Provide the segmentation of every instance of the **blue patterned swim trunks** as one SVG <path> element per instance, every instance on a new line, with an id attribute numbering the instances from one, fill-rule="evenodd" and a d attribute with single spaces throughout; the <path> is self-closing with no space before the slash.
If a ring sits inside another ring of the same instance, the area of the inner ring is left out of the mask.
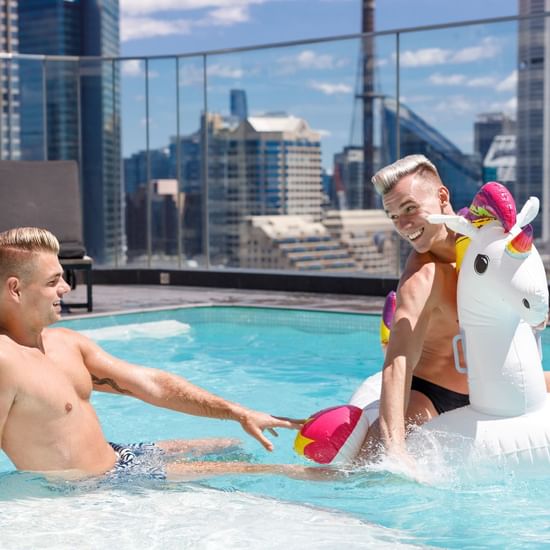
<path id="1" fill-rule="evenodd" d="M 159 447 L 153 443 L 119 444 L 108 442 L 117 455 L 117 460 L 113 468 L 108 473 L 109 476 L 132 475 L 144 476 L 148 478 L 159 479 L 166 479 L 166 474 L 164 460 L 165 452 Z"/>

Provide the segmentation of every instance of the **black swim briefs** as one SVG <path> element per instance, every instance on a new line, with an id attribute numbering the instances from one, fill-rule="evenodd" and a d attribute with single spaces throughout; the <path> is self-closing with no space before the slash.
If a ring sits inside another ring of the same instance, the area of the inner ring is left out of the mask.
<path id="1" fill-rule="evenodd" d="M 412 379 L 411 390 L 415 390 L 425 395 L 432 403 L 434 407 L 439 414 L 458 408 L 469 405 L 469 395 L 456 392 L 442 387 L 438 385 L 413 375 Z"/>

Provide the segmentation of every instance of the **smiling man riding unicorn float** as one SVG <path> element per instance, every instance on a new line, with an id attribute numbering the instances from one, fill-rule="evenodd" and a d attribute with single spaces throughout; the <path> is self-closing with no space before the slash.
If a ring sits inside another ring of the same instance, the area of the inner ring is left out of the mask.
<path id="1" fill-rule="evenodd" d="M 427 421 L 423 426 L 445 445 L 456 443 L 471 457 L 472 453 L 500 461 L 530 473 L 550 473 L 550 405 L 534 326 L 544 326 L 548 310 L 548 290 L 544 266 L 534 246 L 532 229 L 529 224 L 538 213 L 539 201 L 532 197 L 517 216 L 514 200 L 504 186 L 493 182 L 484 186 L 476 196 L 471 207 L 459 215 L 448 213 L 430 213 L 424 218 L 435 227 L 449 227 L 452 231 L 464 236 L 457 239 L 457 262 L 460 269 L 458 281 L 458 313 L 459 323 L 453 343 L 454 362 L 458 373 L 467 373 L 471 404 L 444 413 Z M 377 416 L 381 377 L 379 373 L 366 380 L 352 398 L 350 405 L 343 407 L 343 419 L 339 426 L 322 427 L 322 415 L 316 415 L 317 433 L 313 433 L 307 423 L 301 433 L 318 445 L 325 436 L 328 446 L 346 444 L 346 431 L 352 435 L 348 441 L 359 440 Z M 353 459 L 359 449 L 348 443 L 343 453 L 341 448 L 333 455 L 343 462 Z M 460 343 L 466 362 L 460 362 Z M 358 407 L 364 411 L 359 416 L 353 407 Z M 304 452 L 307 456 L 307 444 L 303 444 Z"/>

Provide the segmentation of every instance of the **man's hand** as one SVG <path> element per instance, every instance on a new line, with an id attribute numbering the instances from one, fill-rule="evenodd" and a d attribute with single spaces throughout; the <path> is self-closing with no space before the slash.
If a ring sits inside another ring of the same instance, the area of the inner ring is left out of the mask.
<path id="1" fill-rule="evenodd" d="M 273 444 L 264 436 L 263 431 L 267 429 L 272 435 L 277 437 L 278 435 L 274 428 L 300 429 L 304 423 L 306 419 L 292 419 L 284 417 L 277 417 L 257 411 L 247 410 L 239 421 L 244 431 L 256 439 L 269 451 L 273 451 Z"/>

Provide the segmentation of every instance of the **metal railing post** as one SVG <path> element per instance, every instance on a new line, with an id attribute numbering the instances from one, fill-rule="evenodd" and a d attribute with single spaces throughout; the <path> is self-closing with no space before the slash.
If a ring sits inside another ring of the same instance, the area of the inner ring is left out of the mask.
<path id="1" fill-rule="evenodd" d="M 152 205 L 151 188 L 152 184 L 151 179 L 150 137 L 149 102 L 149 59 L 145 57 L 145 96 L 146 118 L 146 177 L 147 181 L 146 186 L 146 237 L 147 259 L 147 267 L 151 269 L 152 263 Z"/>
<path id="2" fill-rule="evenodd" d="M 202 165 L 203 209 L 203 248 L 207 269 L 211 268 L 210 257 L 209 202 L 209 133 L 208 104 L 207 89 L 208 85 L 207 78 L 207 57 L 205 53 L 203 56 L 203 102 L 204 106 L 203 127 L 203 146 L 202 157 L 203 161 Z"/>

